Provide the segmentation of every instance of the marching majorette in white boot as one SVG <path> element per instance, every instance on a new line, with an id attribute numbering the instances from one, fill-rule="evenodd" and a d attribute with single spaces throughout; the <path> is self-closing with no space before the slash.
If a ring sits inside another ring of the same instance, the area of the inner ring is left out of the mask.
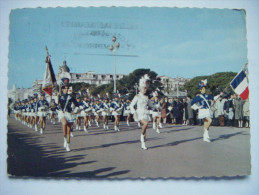
<path id="1" fill-rule="evenodd" d="M 134 119 L 136 122 L 140 122 L 142 126 L 142 130 L 140 138 L 141 144 L 141 148 L 145 150 L 147 149 L 146 144 L 145 146 L 146 131 L 148 126 L 149 116 L 149 111 L 147 108 L 147 106 L 153 107 L 152 102 L 149 100 L 147 95 L 145 95 L 147 91 L 148 83 L 149 78 L 147 74 L 140 79 L 139 84 L 139 94 L 135 95 L 130 105 L 130 109 L 132 114 L 133 114 Z M 134 107 L 137 103 L 137 109 L 134 108 Z"/>
<path id="2" fill-rule="evenodd" d="M 128 118 L 125 119 L 127 120 L 126 121 L 127 126 L 130 126 L 130 120 L 131 116 L 130 105 L 131 102 L 127 94 L 124 98 L 126 100 L 123 105 L 123 116 Z"/>
<path id="3" fill-rule="evenodd" d="M 83 111 L 81 111 L 81 115 L 84 119 L 84 130 L 87 134 L 88 132 L 88 126 L 91 126 L 89 125 L 92 112 L 92 109 L 88 95 L 88 93 L 86 92 L 81 93 L 83 94 L 83 102 L 82 100 L 79 104 L 79 108 Z"/>
<path id="4" fill-rule="evenodd" d="M 114 131 L 121 131 L 119 130 L 120 116 L 122 115 L 123 105 L 120 99 L 118 98 L 120 98 L 120 94 L 114 94 L 115 98 L 114 96 L 114 101 L 112 101 L 112 103 L 110 105 L 110 110 L 115 119 L 114 125 L 116 126 L 116 130 Z"/>
<path id="5" fill-rule="evenodd" d="M 47 114 L 46 111 L 49 106 L 49 104 L 45 98 L 45 93 L 43 90 L 41 93 L 41 98 L 38 102 L 37 104 L 38 112 L 39 119 L 40 133 L 43 134 L 43 130 L 45 129 L 46 122 L 46 118 Z"/>
<path id="6" fill-rule="evenodd" d="M 212 100 L 217 101 L 219 98 L 223 93 L 221 93 L 218 95 L 214 97 L 212 95 L 208 95 L 204 93 L 206 92 L 207 78 L 206 80 L 202 80 L 198 85 L 198 86 L 200 90 L 201 94 L 197 96 L 192 100 L 191 104 L 192 109 L 197 110 L 198 108 L 198 118 L 204 120 L 204 126 L 203 141 L 208 142 L 210 142 L 209 134 L 208 131 L 210 126 L 212 122 L 210 108 L 209 100 Z M 198 106 L 197 104 L 198 102 Z"/>
<path id="7" fill-rule="evenodd" d="M 52 99 L 51 101 L 50 108 L 50 112 L 51 122 L 54 126 L 55 125 L 57 112 L 58 109 L 57 104 L 56 104 L 54 99 Z"/>
<path id="8" fill-rule="evenodd" d="M 74 128 L 78 131 L 82 130 L 80 129 L 81 123 L 81 116 L 82 118 L 81 113 L 80 111 L 77 115 L 76 113 L 76 128 Z M 76 95 L 76 101 L 77 101 L 79 106 L 82 105 L 81 96 L 81 94 L 79 93 L 77 94 Z"/>
<path id="9" fill-rule="evenodd" d="M 95 103 L 93 106 L 93 108 L 94 114 L 96 119 L 95 120 L 96 126 L 99 127 L 100 117 L 102 111 L 101 106 L 102 105 L 99 99 L 99 98 L 100 97 L 96 98 Z"/>
<path id="10" fill-rule="evenodd" d="M 160 102 L 158 98 L 158 94 L 156 90 L 155 92 L 152 93 L 153 96 L 152 101 L 152 111 L 151 111 L 153 122 L 153 128 L 158 134 L 160 133 L 159 128 L 159 124 L 161 124 L 161 110 L 162 108 Z"/>
<path id="11" fill-rule="evenodd" d="M 34 95 L 34 99 L 33 101 L 31 113 L 32 113 L 32 124 L 34 128 L 35 131 L 38 131 L 37 123 L 39 119 L 38 114 L 38 109 L 37 105 L 38 101 L 38 95 L 36 92 Z"/>
<path id="12" fill-rule="evenodd" d="M 65 137 L 67 142 L 66 147 L 66 151 L 70 152 L 70 146 L 69 148 L 71 133 L 71 131 L 73 127 L 73 123 L 75 122 L 75 115 L 80 111 L 78 102 L 77 102 L 75 98 L 68 93 L 69 91 L 69 79 L 67 78 L 63 78 L 61 79 L 62 83 L 62 94 L 60 95 L 58 95 L 58 103 L 59 107 L 58 118 L 62 125 L 63 132 L 64 136 L 64 139 Z M 74 107 L 72 106 L 73 104 L 74 106 Z"/>
<path id="13" fill-rule="evenodd" d="M 101 114 L 103 118 L 103 126 L 104 130 L 108 129 L 108 118 L 110 115 L 110 107 L 108 93 L 107 93 L 105 97 L 104 96 L 103 101 L 100 107 L 102 111 Z"/>

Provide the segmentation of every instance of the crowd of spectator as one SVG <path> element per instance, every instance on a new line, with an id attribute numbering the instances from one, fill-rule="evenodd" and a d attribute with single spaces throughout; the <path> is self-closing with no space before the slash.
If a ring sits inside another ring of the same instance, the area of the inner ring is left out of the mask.
<path id="1" fill-rule="evenodd" d="M 210 102 L 211 106 L 212 126 L 225 126 L 240 127 L 238 128 L 245 127 L 250 127 L 250 116 L 249 103 L 249 99 L 243 101 L 238 95 L 234 94 L 235 95 L 223 95 L 219 97 L 219 100 Z M 203 120 L 198 119 L 198 110 L 194 111 L 191 107 L 191 97 L 183 98 L 170 98 L 166 97 L 161 99 L 162 109 L 162 119 L 164 123 L 174 124 L 191 125 L 203 125 Z"/>

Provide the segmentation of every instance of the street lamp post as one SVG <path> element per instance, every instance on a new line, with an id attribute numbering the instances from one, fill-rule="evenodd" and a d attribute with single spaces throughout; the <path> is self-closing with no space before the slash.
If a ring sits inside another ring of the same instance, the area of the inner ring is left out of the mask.
<path id="1" fill-rule="evenodd" d="M 177 75 L 177 99 L 179 96 L 179 79 Z"/>
<path id="2" fill-rule="evenodd" d="M 114 93 L 116 93 L 116 52 L 119 48 L 120 45 L 119 42 L 116 42 L 116 37 L 114 36 L 113 35 L 112 40 L 113 44 L 109 47 L 110 51 L 113 52 L 114 56 Z"/>

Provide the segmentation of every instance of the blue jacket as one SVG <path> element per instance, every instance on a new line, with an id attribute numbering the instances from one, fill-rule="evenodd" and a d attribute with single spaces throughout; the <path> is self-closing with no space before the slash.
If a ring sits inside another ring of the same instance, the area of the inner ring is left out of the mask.
<path id="1" fill-rule="evenodd" d="M 196 103 L 198 103 L 198 106 L 202 106 L 202 108 L 207 109 L 209 108 L 205 100 L 199 95 L 200 96 L 196 96 L 191 102 L 191 106 L 192 105 Z M 210 101 L 208 100 L 214 100 L 214 96 L 205 94 L 201 94 L 201 96 L 202 96 L 206 99 L 209 104 L 210 104 Z"/>

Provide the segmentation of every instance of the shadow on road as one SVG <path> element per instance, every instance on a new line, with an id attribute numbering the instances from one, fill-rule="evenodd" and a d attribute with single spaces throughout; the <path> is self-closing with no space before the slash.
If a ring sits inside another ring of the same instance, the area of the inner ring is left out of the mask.
<path id="1" fill-rule="evenodd" d="M 187 142 L 188 142 L 196 140 L 203 138 L 201 137 L 197 137 L 197 138 L 182 140 L 181 140 L 169 143 L 161 145 L 154 146 L 152 147 L 148 147 L 152 149 L 157 148 L 163 147 L 174 146 Z"/>
<path id="2" fill-rule="evenodd" d="M 109 173 L 105 173 L 113 170 L 117 167 L 110 167 L 89 171 L 76 173 L 72 173 L 69 169 L 74 168 L 81 165 L 85 165 L 95 163 L 98 161 L 93 161 L 77 162 L 85 159 L 86 155 L 79 155 L 67 156 L 67 153 L 59 146 L 54 143 L 47 144 L 41 143 L 42 136 L 35 136 L 34 132 L 28 131 L 27 127 L 23 126 L 18 126 L 14 123 L 12 126 L 8 125 L 8 131 L 7 138 L 8 148 L 7 152 L 8 156 L 7 161 L 7 172 L 11 178 L 20 177 L 34 177 L 41 178 L 48 177 L 73 178 L 77 177 L 84 178 L 103 178 L 114 177 L 128 173 L 130 170 L 113 171 Z M 124 143 L 114 143 L 112 144 L 105 144 L 99 147 L 106 147 Z"/>
<path id="3" fill-rule="evenodd" d="M 249 134 L 242 132 L 236 132 L 238 133 L 229 134 L 221 135 L 217 138 L 215 139 L 211 139 L 212 142 L 221 140 L 228 139 L 234 136 L 241 135 L 249 135 Z"/>
<path id="4" fill-rule="evenodd" d="M 130 172 L 129 170 L 118 171 L 110 173 L 103 174 L 103 173 L 114 170 L 117 167 L 106 167 L 108 168 L 103 168 L 91 171 L 82 172 L 76 173 L 71 173 L 68 171 L 64 171 L 57 173 L 54 174 L 56 175 L 50 175 L 53 176 L 57 177 L 80 178 L 88 178 L 92 179 L 107 178 L 109 177 L 121 175 Z"/>
<path id="5" fill-rule="evenodd" d="M 50 176 L 50 172 L 52 177 L 58 171 L 75 167 L 81 164 L 95 163 L 97 161 L 91 161 L 80 163 L 74 161 L 85 159 L 85 155 L 78 155 L 69 157 L 65 157 L 65 151 L 62 151 L 60 147 L 55 144 L 41 144 L 40 138 L 33 136 L 29 133 L 20 128 L 20 131 L 14 131 L 12 128 L 8 127 L 8 141 L 7 139 L 8 146 L 7 155 L 8 153 L 7 164 L 7 171 L 10 176 L 18 176 L 37 177 L 41 177 Z"/>
<path id="6" fill-rule="evenodd" d="M 188 130 L 193 129 L 193 127 L 189 127 L 189 128 L 175 129 L 169 131 L 163 132 L 165 133 L 169 133 L 181 131 L 185 131 Z"/>
<path id="7" fill-rule="evenodd" d="M 94 149 L 103 148 L 119 145 L 124 144 L 129 144 L 140 143 L 140 140 L 138 139 L 136 140 L 127 141 L 112 143 L 99 145 L 97 146 L 87 147 L 76 149 L 74 149 L 72 150 L 76 152 L 81 151 Z M 161 138 L 148 138 L 147 141 L 157 140 L 159 139 L 163 139 Z"/>

